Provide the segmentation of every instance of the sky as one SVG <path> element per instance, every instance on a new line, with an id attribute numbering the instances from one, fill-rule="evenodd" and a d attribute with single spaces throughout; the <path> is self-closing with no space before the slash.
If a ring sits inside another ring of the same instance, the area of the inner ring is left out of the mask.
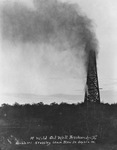
<path id="1" fill-rule="evenodd" d="M 33 41 L 32 38 L 36 40 L 37 33 L 35 37 L 29 35 L 24 36 L 23 40 L 19 39 L 25 34 L 17 31 L 18 36 L 13 29 L 14 36 L 11 38 L 11 32 L 3 32 L 0 37 L 0 104 L 5 103 L 13 103 L 16 101 L 20 103 L 37 102 L 41 100 L 47 103 L 52 101 L 56 98 L 56 102 L 64 101 L 73 102 L 78 103 L 77 98 L 81 100 L 78 101 L 83 101 L 86 78 L 84 63 L 81 59 L 85 52 L 83 50 L 82 52 L 84 41 L 80 41 L 80 39 L 78 36 L 78 41 L 80 44 L 80 46 L 76 46 L 76 40 L 73 39 L 77 37 L 75 33 L 69 38 L 75 40 L 69 44 L 69 39 L 67 40 L 62 31 L 67 32 L 64 27 L 59 31 L 57 27 L 58 32 L 50 38 L 50 42 L 49 40 L 44 38 L 46 33 L 51 36 L 48 31 L 48 26 L 47 28 L 45 24 L 46 29 L 41 27 L 41 37 L 39 40 L 42 42 Z M 101 97 L 101 101 L 111 103 L 117 102 L 117 71 L 116 67 L 117 61 L 117 41 L 116 43 L 117 35 L 117 1 L 115 0 L 74 0 L 70 1 L 67 0 L 69 4 L 75 3 L 79 5 L 81 12 L 93 21 L 95 34 L 98 40 L 98 53 L 97 60 L 98 74 Z M 23 9 L 22 13 L 26 15 L 27 21 L 18 21 L 23 19 L 17 12 L 15 19 L 12 18 L 16 10 L 11 12 L 11 16 L 6 14 L 6 20 L 10 27 L 16 28 L 16 25 L 20 24 L 19 27 L 18 29 L 22 28 L 20 25 L 24 27 L 24 33 L 28 27 L 28 23 L 33 22 L 29 21 L 34 17 L 29 10 L 30 16 L 22 7 L 18 10 Z M 28 9 L 33 10 L 34 6 L 31 0 L 20 0 L 23 5 L 28 7 Z M 67 8 L 66 7 L 66 12 L 65 19 L 72 17 L 72 10 Z M 0 5 L 2 5 L 7 2 L 7 9 L 6 13 L 10 12 L 9 11 L 9 0 L 1 0 Z M 14 21 L 13 23 L 8 20 L 9 16 Z M 5 23 L 7 31 L 11 31 Z M 73 51 L 69 50 L 73 45 Z M 77 47 L 79 50 L 79 54 L 76 50 Z M 43 30 L 47 29 L 47 32 L 43 32 Z M 57 95 L 57 96 L 53 98 L 52 95 Z M 47 13 L 45 19 L 49 16 Z M 88 25 L 86 18 L 85 21 L 83 20 Z M 27 26 L 26 26 L 22 23 L 27 23 Z M 1 33 L 3 29 L 0 26 Z M 49 0 L 48 5 L 51 1 L 55 0 Z M 54 19 L 52 18 L 55 22 L 56 14 Z M 44 99 L 41 95 L 45 95 Z M 48 101 L 44 100 L 48 97 Z M 56 21 L 56 24 L 61 22 Z M 45 0 L 41 0 L 41 4 L 42 2 Z M 52 9 L 52 13 L 55 11 Z M 62 0 L 63 2 L 67 2 L 66 1 Z M 69 95 L 70 99 L 67 98 Z M 46 95 L 51 95 L 49 97 Z M 41 9 L 40 7 L 37 9 Z"/>

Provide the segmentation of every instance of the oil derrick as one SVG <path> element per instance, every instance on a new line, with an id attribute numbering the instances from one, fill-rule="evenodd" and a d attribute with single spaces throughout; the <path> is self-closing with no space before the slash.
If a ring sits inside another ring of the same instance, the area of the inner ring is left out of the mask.
<path id="1" fill-rule="evenodd" d="M 86 102 L 100 103 L 100 96 L 99 89 L 98 78 L 97 71 L 96 56 L 96 52 L 92 50 L 90 50 L 89 53 L 87 64 L 87 78 L 86 82 L 85 93 L 84 102 L 88 103 Z"/>

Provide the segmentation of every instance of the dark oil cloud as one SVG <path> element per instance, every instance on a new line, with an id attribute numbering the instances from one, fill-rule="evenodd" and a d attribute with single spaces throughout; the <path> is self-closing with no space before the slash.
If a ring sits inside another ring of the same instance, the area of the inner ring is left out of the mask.
<path id="1" fill-rule="evenodd" d="M 12 3 L 8 2 L 4 5 L 2 7 L 2 11 L 1 15 L 2 17 L 2 37 L 5 39 L 10 40 L 15 43 L 35 43 L 33 44 L 40 43 L 45 43 L 50 44 L 60 49 L 60 50 L 67 49 L 68 47 L 72 50 L 77 50 L 77 54 L 79 54 L 78 50 L 82 50 L 79 47 L 85 48 L 86 43 L 88 43 L 90 49 L 97 51 L 97 39 L 96 41 L 94 30 L 93 32 L 92 21 L 86 16 L 81 14 L 81 12 L 79 8 L 76 4 L 70 4 L 66 2 L 62 2 L 55 0 L 34 0 L 34 8 L 32 9 L 29 8 L 20 3 L 16 2 Z"/>

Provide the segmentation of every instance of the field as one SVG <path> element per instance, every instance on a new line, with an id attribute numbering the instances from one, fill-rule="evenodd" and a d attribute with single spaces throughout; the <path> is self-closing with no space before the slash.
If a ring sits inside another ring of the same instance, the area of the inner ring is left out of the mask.
<path id="1" fill-rule="evenodd" d="M 70 146 L 66 145 L 68 146 L 61 145 L 63 146 L 58 145 L 52 146 L 54 145 L 50 146 L 34 146 L 36 145 L 28 146 L 14 146 L 8 145 L 0 146 L 1 148 L 1 150 L 117 150 L 117 145 L 106 145 L 95 144 L 91 145 L 75 145 L 77 146 L 69 145 Z"/>
<path id="2" fill-rule="evenodd" d="M 0 107 L 0 150 L 117 150 L 117 104 L 110 105 L 108 104 L 89 104 L 87 105 L 83 103 L 79 104 L 74 104 L 70 105 L 70 104 L 63 103 L 59 105 L 55 103 L 48 105 L 43 105 L 42 103 L 30 105 L 28 104 L 24 105 L 20 105 L 16 103 L 16 104 L 12 106 L 5 104 Z"/>

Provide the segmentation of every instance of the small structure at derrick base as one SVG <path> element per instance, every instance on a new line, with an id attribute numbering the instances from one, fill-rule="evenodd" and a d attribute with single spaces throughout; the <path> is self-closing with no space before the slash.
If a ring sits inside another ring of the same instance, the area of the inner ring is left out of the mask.
<path id="1" fill-rule="evenodd" d="M 96 103 L 100 103 L 100 96 L 99 87 L 98 78 L 97 71 L 96 56 L 96 52 L 92 50 L 90 50 L 88 54 L 90 55 L 88 55 L 87 66 L 87 76 L 85 89 L 85 93 L 84 102 L 86 103 L 91 102 Z"/>

